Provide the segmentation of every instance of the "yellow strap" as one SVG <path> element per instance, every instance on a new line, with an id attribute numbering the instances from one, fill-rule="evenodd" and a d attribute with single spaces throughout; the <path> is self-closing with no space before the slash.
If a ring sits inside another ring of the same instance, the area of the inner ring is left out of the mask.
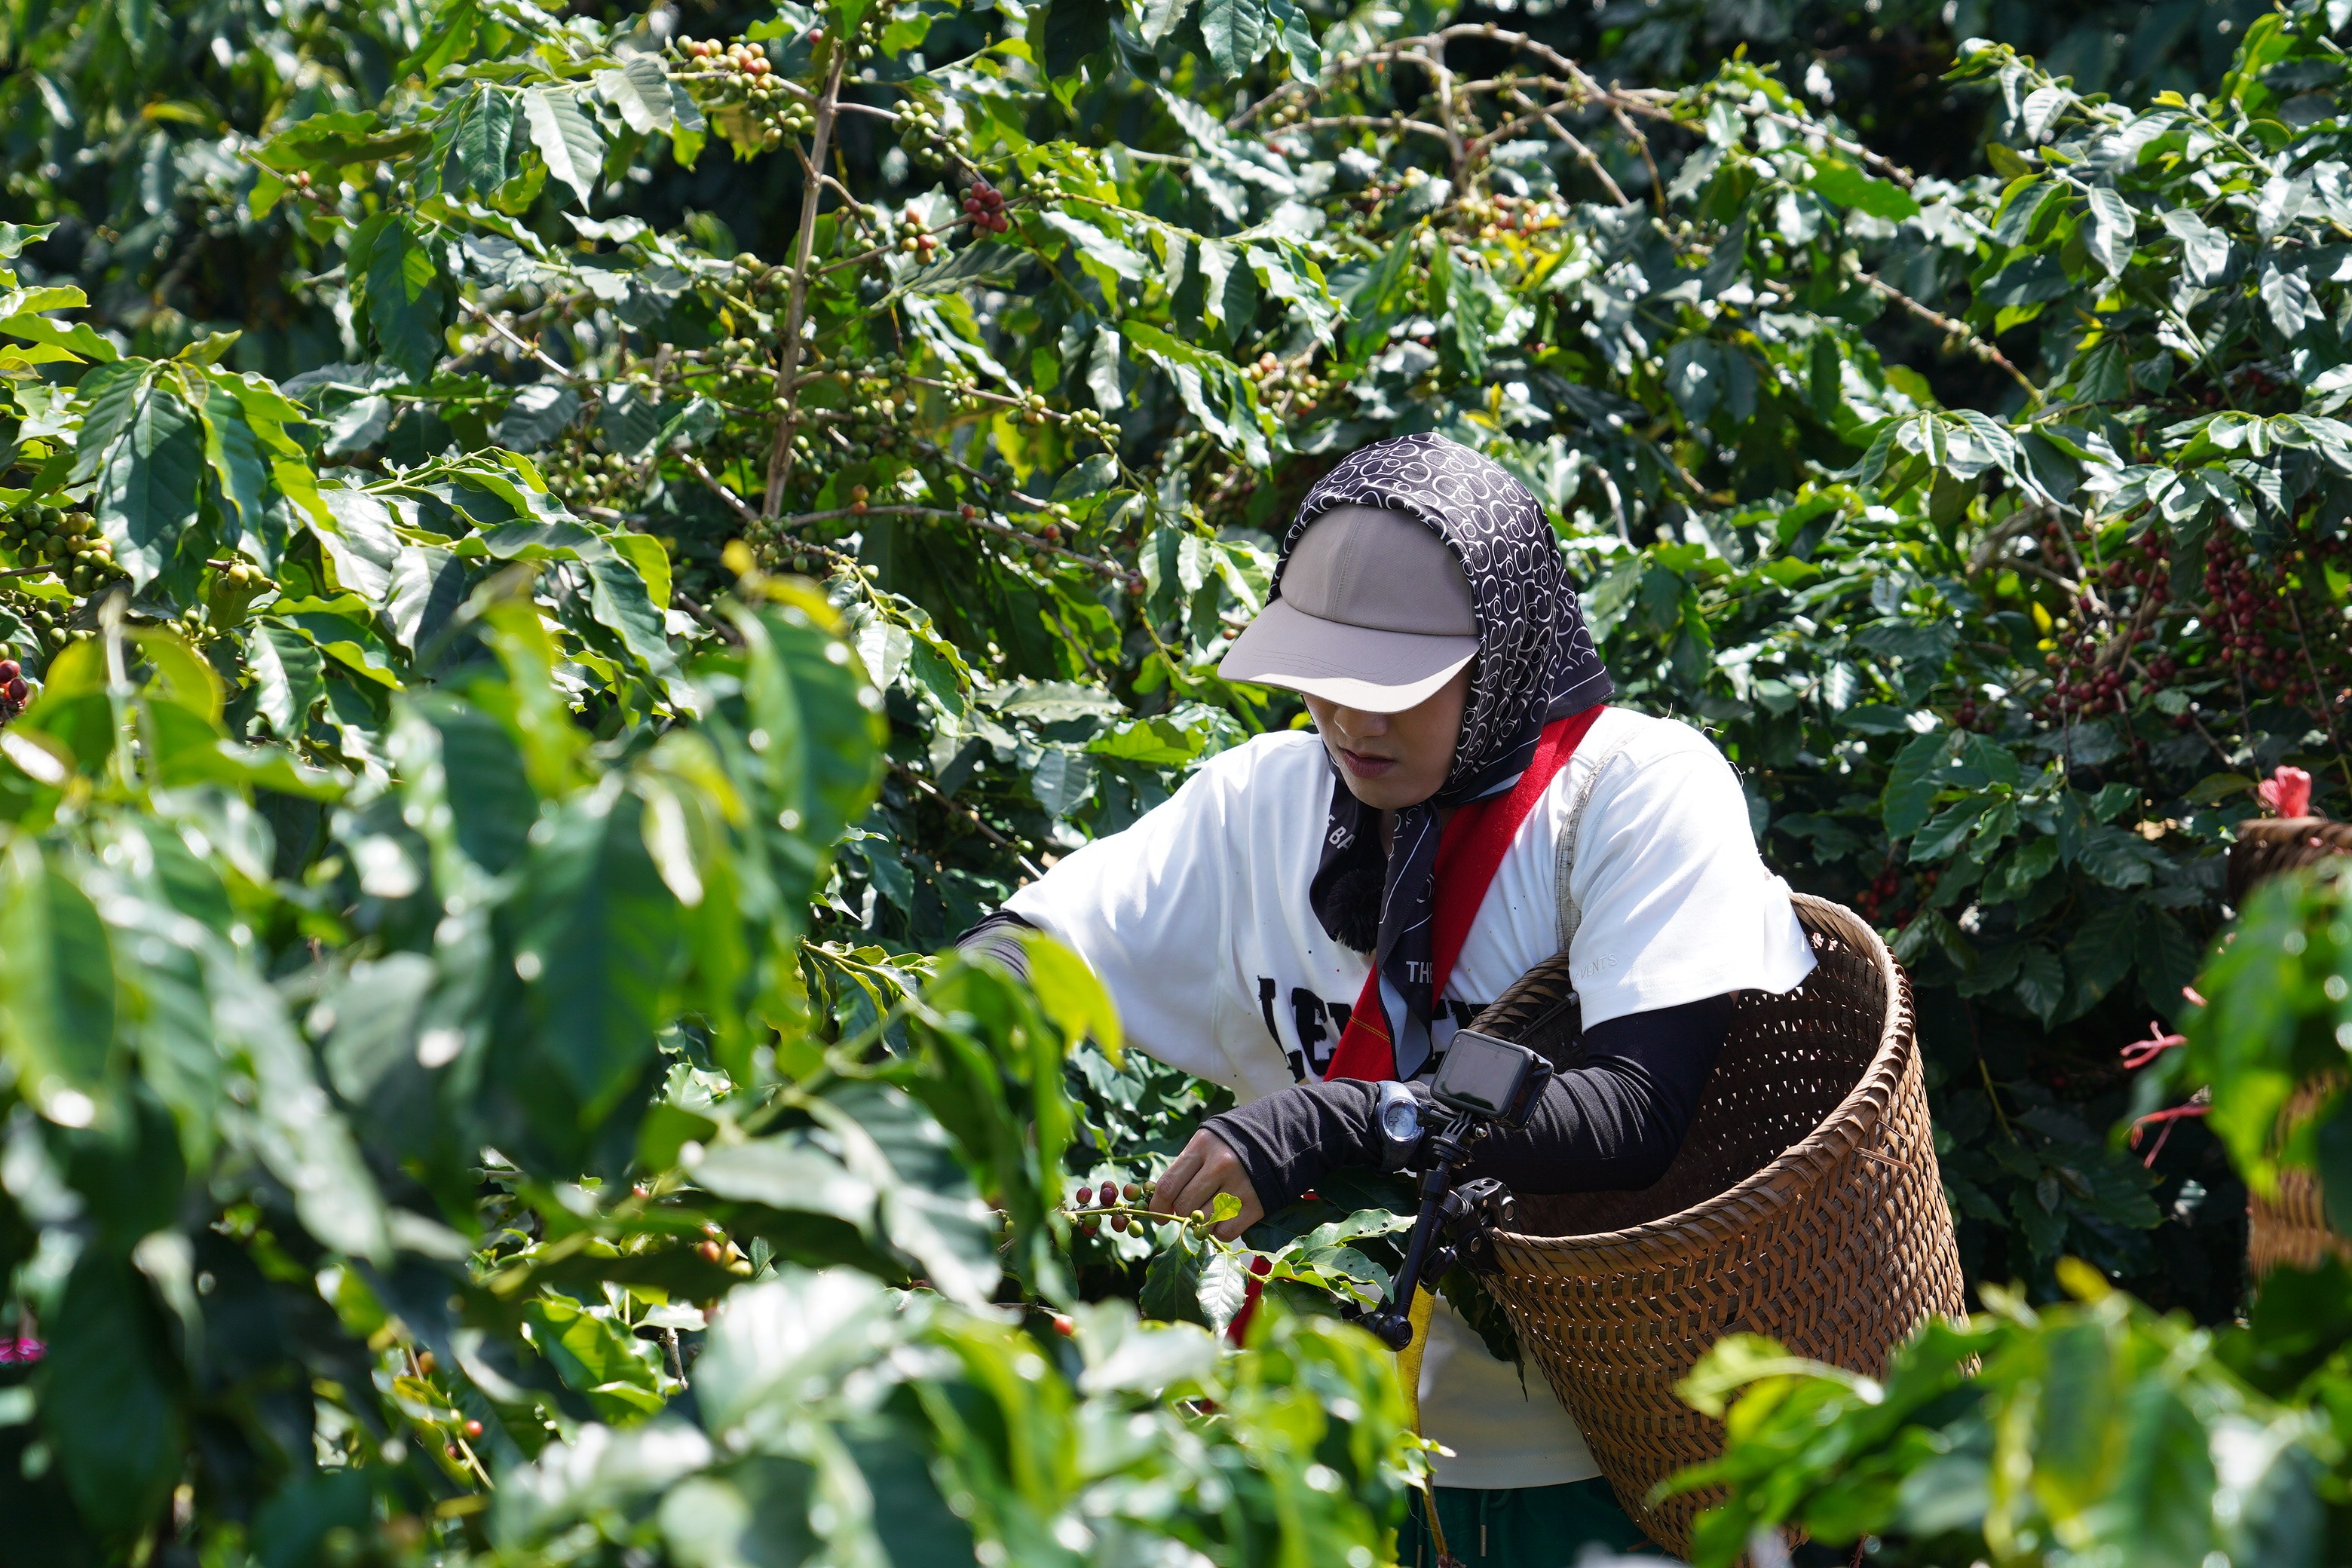
<path id="1" fill-rule="evenodd" d="M 1411 1427 L 1418 1436 L 1422 1431 L 1418 1388 L 1430 1323 L 1437 1297 L 1423 1284 L 1417 1288 L 1409 1313 L 1412 1335 L 1406 1347 L 1396 1352 L 1400 1382 L 1407 1407 Z"/>
<path id="2" fill-rule="evenodd" d="M 1418 1286 L 1408 1315 L 1412 1332 L 1407 1346 L 1396 1353 L 1400 1381 L 1412 1431 L 1423 1436 L 1418 1389 L 1430 1324 L 1437 1298 L 1426 1284 Z M 1434 1483 L 1424 1485 L 1423 1498 L 1427 1528 L 1441 1563 L 1451 1561 L 1443 1526 L 1438 1517 Z"/>

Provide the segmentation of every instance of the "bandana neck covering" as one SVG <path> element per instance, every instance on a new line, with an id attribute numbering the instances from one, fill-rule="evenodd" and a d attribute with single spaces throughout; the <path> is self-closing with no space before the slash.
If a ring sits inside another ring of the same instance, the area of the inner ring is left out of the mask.
<path id="1" fill-rule="evenodd" d="M 1334 507 L 1355 505 L 1404 511 L 1441 535 L 1462 563 L 1475 603 L 1480 645 L 1451 770 L 1435 795 L 1397 813 L 1392 845 L 1382 856 L 1379 811 L 1358 801 L 1334 766 L 1328 821 L 1309 898 L 1319 922 L 1335 940 L 1349 940 L 1349 888 L 1384 868 L 1374 960 L 1381 979 L 1380 992 L 1399 1079 L 1416 1077 L 1433 1053 L 1431 1034 L 1434 872 L 1440 833 L 1435 808 L 1459 805 L 1509 788 L 1529 763 L 1545 724 L 1606 700 L 1614 690 L 1586 626 L 1548 519 L 1531 493 L 1493 460 L 1443 437 L 1425 434 L 1380 440 L 1349 455 L 1307 493 L 1284 543 L 1284 566 L 1307 527 Z"/>

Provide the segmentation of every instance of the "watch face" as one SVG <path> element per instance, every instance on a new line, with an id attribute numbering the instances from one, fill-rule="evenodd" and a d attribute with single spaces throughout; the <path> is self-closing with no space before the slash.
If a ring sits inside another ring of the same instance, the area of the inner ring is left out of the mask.
<path id="1" fill-rule="evenodd" d="M 1421 1131 L 1417 1103 L 1409 1099 L 1399 1099 L 1389 1102 L 1381 1108 L 1381 1121 L 1384 1132 L 1391 1140 L 1401 1142 L 1414 1138 Z"/>

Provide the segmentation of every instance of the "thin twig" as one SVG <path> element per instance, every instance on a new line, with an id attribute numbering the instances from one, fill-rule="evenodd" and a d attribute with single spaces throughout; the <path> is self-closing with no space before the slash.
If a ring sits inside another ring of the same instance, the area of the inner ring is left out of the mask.
<path id="1" fill-rule="evenodd" d="M 1622 131 L 1632 139 L 1640 151 L 1651 181 L 1654 205 L 1661 214 L 1664 211 L 1665 191 L 1659 171 L 1645 138 L 1633 125 L 1623 108 L 1618 105 L 1612 96 L 1610 113 Z"/>
<path id="2" fill-rule="evenodd" d="M 565 381 L 580 381 L 588 379 L 576 371 L 564 366 L 549 356 L 534 342 L 527 341 L 519 335 L 496 315 L 475 300 L 467 299 L 463 302 L 469 312 L 515 346 L 533 358 Z"/>
<path id="3" fill-rule="evenodd" d="M 1592 149 L 1563 126 L 1551 111 L 1547 110 L 1540 117 L 1543 124 L 1580 161 L 1601 184 L 1615 204 L 1621 208 L 1633 205 L 1632 199 L 1625 195 L 1602 164 Z M 1517 94 L 1522 103 L 1528 101 L 1523 94 Z"/>
<path id="4" fill-rule="evenodd" d="M 1900 291 L 1874 274 L 1864 270 L 1858 275 L 1873 289 L 1927 323 L 1942 331 L 1973 355 L 2008 374 L 2038 404 L 2042 391 L 1993 344 L 1964 323 L 1945 315 Z"/>
<path id="5" fill-rule="evenodd" d="M 685 465 L 702 483 L 733 510 L 749 524 L 756 529 L 761 520 L 748 504 L 730 489 L 714 476 L 693 453 L 681 447 L 677 454 Z"/>
<path id="6" fill-rule="evenodd" d="M 968 517 L 959 510 L 907 504 L 861 504 L 802 514 L 778 520 L 778 527 L 794 527 L 815 522 L 878 516 L 903 516 L 958 521 L 1017 542 L 1024 550 L 1046 552 L 1085 566 L 1104 576 L 1125 576 L 1125 569 L 1113 562 L 1092 557 L 1025 533 L 1013 526 L 976 514 Z"/>
<path id="7" fill-rule="evenodd" d="M 794 265 L 789 289 L 782 347 L 777 373 L 778 393 L 785 404 L 779 416 L 769 463 L 761 515 L 772 517 L 779 512 L 791 471 L 798 392 L 797 373 L 817 217 L 824 188 L 818 178 L 804 180 Z M 835 121 L 835 110 L 848 55 L 846 40 L 835 40 L 823 95 L 817 104 L 813 134 L 813 153 L 807 162 L 812 172 L 821 171 Z"/>
<path id="8" fill-rule="evenodd" d="M 964 818 L 993 844 L 1013 853 L 1024 868 L 1034 879 L 1043 877 L 1044 872 L 1026 857 L 1020 845 L 991 826 L 972 808 L 944 795 L 929 780 L 900 763 L 893 761 L 888 764 L 890 771 L 911 783 L 942 806 Z"/>
<path id="9" fill-rule="evenodd" d="M 2321 715 L 2348 790 L 2352 792 L 2352 761 L 2348 761 L 2333 716 L 2333 705 L 2326 689 L 2326 683 L 2313 656 L 2309 639 L 2292 594 L 2282 594 L 2296 630 L 2300 648 L 2313 683 L 2314 700 Z"/>
<path id="10" fill-rule="evenodd" d="M 1824 144 L 1874 169 L 1907 191 L 1916 184 L 1916 176 L 1906 168 L 1853 141 L 1835 135 L 1819 121 L 1805 120 L 1780 110 L 1760 106 L 1753 98 L 1735 105 L 1752 118 L 1769 121 L 1795 130 L 1806 137 L 1819 137 Z"/>
<path id="11" fill-rule="evenodd" d="M 1451 148 L 1453 141 L 1442 127 L 1407 116 L 1337 115 L 1314 117 L 1296 123 L 1305 129 L 1370 129 L 1415 132 L 1446 142 Z"/>

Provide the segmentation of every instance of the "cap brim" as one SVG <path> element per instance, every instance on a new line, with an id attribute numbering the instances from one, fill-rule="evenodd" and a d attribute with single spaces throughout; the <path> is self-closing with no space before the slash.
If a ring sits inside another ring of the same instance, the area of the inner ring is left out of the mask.
<path id="1" fill-rule="evenodd" d="M 1274 600 L 1239 637 L 1220 663 L 1219 675 L 1227 680 L 1286 688 L 1367 712 L 1397 712 L 1417 706 L 1439 690 L 1478 653 L 1476 637 L 1418 635 L 1363 627 L 1307 615 L 1283 599 Z"/>

